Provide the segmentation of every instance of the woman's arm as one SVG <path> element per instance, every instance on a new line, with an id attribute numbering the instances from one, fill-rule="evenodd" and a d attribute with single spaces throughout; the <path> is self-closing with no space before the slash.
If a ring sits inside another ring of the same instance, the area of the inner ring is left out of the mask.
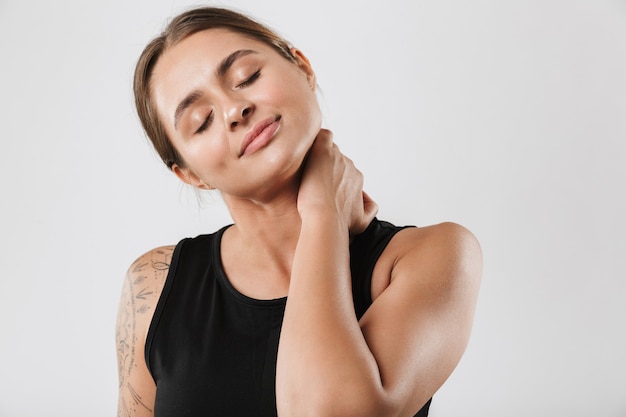
<path id="1" fill-rule="evenodd" d="M 146 335 L 166 278 L 174 247 L 168 246 L 154 249 L 137 259 L 128 270 L 125 280 L 119 305 L 116 332 L 116 341 L 118 365 L 119 384 L 118 417 L 152 417 L 156 388 L 145 362 L 144 351 Z"/>
<path id="2" fill-rule="evenodd" d="M 384 383 L 386 396 L 392 400 L 399 416 L 412 416 L 439 388 L 453 371 L 461 357 L 469 340 L 482 270 L 482 257 L 480 248 L 475 238 L 467 229 L 452 223 L 444 223 L 439 225 L 416 229 L 405 229 L 396 235 L 387 248 L 395 257 L 384 260 L 392 263 L 389 285 L 376 299 L 359 322 L 368 345 L 377 360 L 381 379 Z"/>
<path id="3" fill-rule="evenodd" d="M 280 417 L 297 416 L 412 416 L 432 395 L 450 374 L 463 352 L 469 335 L 480 273 L 480 253 L 476 241 L 465 229 L 450 224 L 398 234 L 392 241 L 397 258 L 390 262 L 390 284 L 375 301 L 359 323 L 356 319 L 352 299 L 349 263 L 349 230 L 362 230 L 376 212 L 369 200 L 364 208 L 361 176 L 331 143 L 330 135 L 322 131 L 309 156 L 298 199 L 302 228 L 294 259 L 290 287 L 280 340 L 277 369 L 277 405 Z"/>

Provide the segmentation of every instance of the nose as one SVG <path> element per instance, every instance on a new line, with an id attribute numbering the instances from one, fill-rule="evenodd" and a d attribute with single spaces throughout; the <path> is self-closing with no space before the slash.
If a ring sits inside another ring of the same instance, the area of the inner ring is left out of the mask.
<path id="1" fill-rule="evenodd" d="M 232 103 L 226 110 L 225 119 L 226 119 L 226 123 L 230 130 L 234 129 L 238 126 L 245 123 L 249 118 L 252 114 L 254 110 L 254 106 L 250 103 L 241 101 L 237 101 Z"/>

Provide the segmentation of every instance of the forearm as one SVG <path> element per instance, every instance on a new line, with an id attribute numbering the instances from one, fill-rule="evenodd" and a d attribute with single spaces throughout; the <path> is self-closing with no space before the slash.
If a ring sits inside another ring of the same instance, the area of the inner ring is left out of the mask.
<path id="1" fill-rule="evenodd" d="M 294 257 L 289 294 L 281 333 L 277 369 L 277 402 L 279 414 L 284 417 L 292 416 L 319 415 L 365 416 L 364 412 L 371 411 L 373 415 L 381 416 L 383 389 L 376 361 L 366 343 L 355 315 L 352 298 L 349 258 L 349 238 L 347 229 L 336 216 L 323 214 L 303 219 L 301 233 Z"/>

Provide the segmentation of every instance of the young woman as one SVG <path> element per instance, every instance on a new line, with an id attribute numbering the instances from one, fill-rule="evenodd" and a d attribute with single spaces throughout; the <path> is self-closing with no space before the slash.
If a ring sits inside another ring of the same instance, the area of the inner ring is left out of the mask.
<path id="1" fill-rule="evenodd" d="M 469 338 L 481 272 L 481 249 L 471 233 L 452 222 L 423 228 L 395 226 L 375 218 L 377 206 L 362 190 L 362 175 L 334 144 L 331 132 L 321 128 L 321 115 L 315 93 L 315 74 L 306 56 L 267 28 L 231 10 L 199 7 L 174 18 L 163 34 L 147 45 L 136 66 L 134 91 L 141 123 L 165 163 L 182 181 L 200 189 L 219 189 L 235 223 L 211 234 L 183 240 L 175 246 L 157 248 L 141 256 L 129 269 L 120 304 L 117 332 L 120 416 L 402 416 L 427 415 L 431 398 L 457 365 Z"/>

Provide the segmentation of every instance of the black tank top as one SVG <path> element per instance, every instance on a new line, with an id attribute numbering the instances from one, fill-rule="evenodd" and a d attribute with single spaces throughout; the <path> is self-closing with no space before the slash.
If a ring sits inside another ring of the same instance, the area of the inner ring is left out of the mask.
<path id="1" fill-rule="evenodd" d="M 154 410 L 155 417 L 237 417 L 250 416 L 267 417 L 276 416 L 275 389 L 275 376 L 278 345 L 286 298 L 267 300 L 253 299 L 237 291 L 228 281 L 221 264 L 220 241 L 226 227 L 215 233 L 182 240 L 175 248 L 166 281 L 147 335 L 145 354 L 146 362 L 157 386 Z M 372 302 L 370 286 L 373 268 L 378 258 L 390 240 L 401 228 L 375 219 L 364 232 L 353 239 L 350 246 L 353 296 L 357 317 L 361 317 Z M 421 417 L 428 415 L 429 402 L 415 415 Z"/>

